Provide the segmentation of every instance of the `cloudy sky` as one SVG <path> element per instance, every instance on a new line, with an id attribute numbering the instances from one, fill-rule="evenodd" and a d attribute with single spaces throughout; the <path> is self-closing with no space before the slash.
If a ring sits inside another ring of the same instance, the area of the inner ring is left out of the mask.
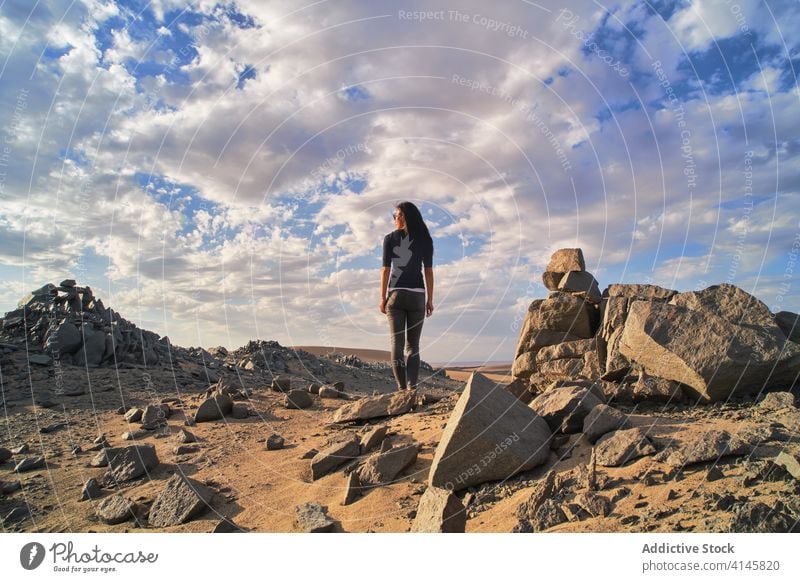
<path id="1" fill-rule="evenodd" d="M 241 345 L 251 338 L 274 339 L 285 345 L 339 345 L 389 349 L 388 322 L 378 310 L 381 241 L 392 228 L 392 204 L 408 199 L 420 207 L 435 240 L 435 313 L 423 324 L 422 355 L 427 362 L 511 359 L 520 323 L 531 300 L 546 295 L 540 275 L 553 250 L 579 246 L 602 288 L 613 282 L 650 282 L 685 291 L 727 281 L 757 295 L 773 310 L 800 310 L 797 252 L 800 247 L 800 108 L 797 82 L 800 6 L 795 0 L 722 0 L 603 2 L 581 0 L 474 2 L 339 1 L 131 2 L 5 0 L 0 11 L 0 311 L 10 311 L 27 291 L 72 276 L 124 316 L 184 346 Z"/>

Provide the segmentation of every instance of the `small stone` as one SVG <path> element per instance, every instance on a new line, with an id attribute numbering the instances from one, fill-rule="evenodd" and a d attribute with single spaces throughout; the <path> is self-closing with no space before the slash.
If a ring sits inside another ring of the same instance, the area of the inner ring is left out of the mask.
<path id="1" fill-rule="evenodd" d="M 182 445 L 178 445 L 173 448 L 173 454 L 178 455 L 192 454 L 200 451 L 200 447 L 197 445 L 184 444 Z"/>
<path id="2" fill-rule="evenodd" d="M 107 524 L 113 525 L 125 522 L 135 517 L 136 504 L 132 501 L 119 494 L 116 494 L 101 502 L 96 511 L 97 517 Z"/>
<path id="3" fill-rule="evenodd" d="M 295 524 L 300 531 L 307 533 L 319 533 L 332 531 L 336 523 L 328 517 L 324 508 L 318 503 L 312 502 L 296 506 L 295 511 Z"/>
<path id="4" fill-rule="evenodd" d="M 716 481 L 725 477 L 724 473 L 722 471 L 719 467 L 715 465 L 708 470 L 705 476 L 705 480 L 708 482 Z"/>
<path id="5" fill-rule="evenodd" d="M 249 416 L 249 409 L 246 404 L 238 403 L 234 403 L 232 407 L 231 414 L 232 418 L 240 420 L 247 419 Z"/>
<path id="6" fill-rule="evenodd" d="M 284 401 L 284 406 L 288 409 L 305 409 L 311 407 L 313 404 L 313 399 L 307 391 L 301 390 L 292 390 L 286 394 Z"/>
<path id="7" fill-rule="evenodd" d="M 79 501 L 84 501 L 92 499 L 98 499 L 102 496 L 102 492 L 100 486 L 96 478 L 90 478 L 85 484 L 82 490 L 81 495 Z"/>
<path id="8" fill-rule="evenodd" d="M 130 423 L 140 422 L 142 418 L 143 414 L 143 410 L 139 408 L 130 408 L 124 415 L 125 420 Z"/>
<path id="9" fill-rule="evenodd" d="M 196 436 L 192 433 L 186 430 L 181 428 L 174 436 L 174 441 L 180 444 L 186 444 L 196 442 L 197 440 Z"/>
<path id="10" fill-rule="evenodd" d="M 278 450 L 283 448 L 285 442 L 283 437 L 277 434 L 272 434 L 267 438 L 266 442 L 266 446 L 267 450 Z"/>

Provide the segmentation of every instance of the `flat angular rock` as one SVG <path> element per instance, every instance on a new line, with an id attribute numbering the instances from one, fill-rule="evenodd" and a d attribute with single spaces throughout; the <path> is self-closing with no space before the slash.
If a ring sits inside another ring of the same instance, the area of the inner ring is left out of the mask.
<path id="1" fill-rule="evenodd" d="M 739 436 L 733 435 L 725 430 L 711 429 L 690 441 L 664 451 L 665 462 L 671 466 L 680 467 L 697 463 L 719 460 L 722 456 L 748 454 L 758 442 L 758 436 L 753 434 L 752 441 L 747 435 Z"/>
<path id="2" fill-rule="evenodd" d="M 544 462 L 548 455 L 551 434 L 546 422 L 534 411 L 480 373 L 473 372 L 452 412 L 435 453 L 429 475 L 429 486 L 457 490 L 488 481 L 508 478 L 521 471 L 530 469 Z"/>
<path id="3" fill-rule="evenodd" d="M 194 418 L 195 422 L 207 422 L 221 419 L 232 411 L 233 401 L 230 396 L 223 394 L 217 394 L 205 400 L 200 406 L 196 412 Z"/>
<path id="4" fill-rule="evenodd" d="M 94 478 L 90 478 L 84 485 L 82 489 L 81 496 L 79 500 L 84 501 L 94 499 L 98 499 L 102 496 L 102 492 L 99 482 Z"/>
<path id="5" fill-rule="evenodd" d="M 782 467 L 793 477 L 798 480 L 800 480 L 800 456 L 784 451 L 778 455 L 774 461 L 775 464 Z"/>
<path id="6" fill-rule="evenodd" d="M 30 364 L 42 365 L 46 366 L 52 364 L 52 359 L 50 356 L 43 354 L 33 354 L 29 356 L 28 360 Z"/>
<path id="7" fill-rule="evenodd" d="M 348 505 L 354 502 L 363 492 L 363 488 L 360 482 L 357 471 L 352 471 L 347 477 L 347 483 L 345 489 L 345 494 L 341 505 Z"/>
<path id="8" fill-rule="evenodd" d="M 581 248 L 562 248 L 553 253 L 547 267 L 546 271 L 567 273 L 569 271 L 585 271 L 585 262 Z"/>
<path id="9" fill-rule="evenodd" d="M 584 418 L 583 431 L 589 441 L 594 443 L 602 436 L 612 431 L 629 428 L 629 421 L 627 416 L 618 410 L 610 406 L 603 404 L 599 404 L 592 409 L 588 415 Z"/>
<path id="10" fill-rule="evenodd" d="M 311 407 L 313 404 L 313 400 L 309 393 L 304 390 L 295 389 L 286 394 L 284 402 L 285 407 L 289 409 L 305 409 Z"/>
<path id="11" fill-rule="evenodd" d="M 358 440 L 350 439 L 333 445 L 321 451 L 311 459 L 311 466 L 312 480 L 316 480 L 332 471 L 342 464 L 359 456 L 360 452 L 360 444 Z"/>
<path id="12" fill-rule="evenodd" d="M 12 455 L 11 451 L 8 449 L 1 447 L 0 448 L 0 463 L 2 463 L 10 459 L 11 459 Z"/>
<path id="13" fill-rule="evenodd" d="M 174 441 L 180 444 L 186 444 L 196 442 L 197 440 L 196 436 L 190 432 L 185 429 L 181 428 L 174 436 Z"/>
<path id="14" fill-rule="evenodd" d="M 148 524 L 154 527 L 167 527 L 186 523 L 201 513 L 208 507 L 213 493 L 209 488 L 195 480 L 181 474 L 175 474 L 170 478 L 165 487 L 157 496 L 150 510 Z"/>
<path id="15" fill-rule="evenodd" d="M 108 466 L 108 449 L 102 449 L 90 460 L 89 465 L 92 467 L 104 467 Z"/>
<path id="16" fill-rule="evenodd" d="M 387 425 L 380 425 L 369 431 L 369 432 L 362 436 L 360 443 L 360 449 L 362 454 L 365 454 L 382 442 L 386 435 L 387 431 Z"/>
<path id="17" fill-rule="evenodd" d="M 565 273 L 559 272 L 546 271 L 542 273 L 542 281 L 546 289 L 550 291 L 557 291 L 559 283 L 563 277 Z"/>
<path id="18" fill-rule="evenodd" d="M 736 509 L 728 531 L 735 533 L 796 533 L 800 531 L 800 522 L 789 515 L 773 507 L 760 502 L 747 502 Z"/>
<path id="19" fill-rule="evenodd" d="M 601 295 L 597 281 L 592 274 L 585 271 L 567 271 L 558 284 L 558 290 L 573 293 L 585 293 L 585 297 L 593 303 L 600 303 L 601 299 Z"/>
<path id="20" fill-rule="evenodd" d="M 153 444 L 141 444 L 120 448 L 107 449 L 107 454 L 109 469 L 104 478 L 107 484 L 130 481 L 147 473 L 159 465 L 159 461 Z"/>
<path id="21" fill-rule="evenodd" d="M 140 422 L 144 411 L 139 408 L 131 408 L 124 414 L 124 418 L 128 423 Z"/>
<path id="22" fill-rule="evenodd" d="M 416 391 L 403 391 L 377 396 L 364 398 L 341 407 L 334 412 L 333 423 L 338 423 L 369 419 L 387 416 L 393 416 L 403 414 L 409 411 L 415 403 Z"/>
<path id="23" fill-rule="evenodd" d="M 640 364 L 648 374 L 684 384 L 693 395 L 703 401 L 725 400 L 737 392 L 758 392 L 766 383 L 775 388 L 791 386 L 800 371 L 800 346 L 786 340 L 779 328 L 759 328 L 731 323 L 709 310 L 697 311 L 674 305 L 664 305 L 643 301 L 633 301 L 619 345 L 620 352 L 628 358 Z"/>
<path id="24" fill-rule="evenodd" d="M 247 419 L 249 416 L 249 409 L 247 405 L 242 403 L 234 403 L 231 410 L 230 414 L 232 418 L 240 420 Z"/>
<path id="25" fill-rule="evenodd" d="M 38 456 L 34 457 L 28 457 L 21 460 L 14 468 L 14 472 L 18 473 L 40 469 L 45 467 L 45 458 L 42 456 Z"/>
<path id="26" fill-rule="evenodd" d="M 148 405 L 144 410 L 140 419 L 142 428 L 149 430 L 154 430 L 167 424 L 167 419 L 170 414 L 170 409 L 168 404 L 157 404 L 153 405 Z"/>
<path id="27" fill-rule="evenodd" d="M 572 386 L 550 390 L 538 396 L 531 403 L 529 407 L 545 420 L 553 432 L 561 431 L 567 433 L 578 432 L 582 430 L 585 417 L 590 413 L 593 408 L 603 403 L 598 397 L 587 389 L 576 386 Z"/>
<path id="28" fill-rule="evenodd" d="M 668 301 L 677 294 L 677 291 L 650 284 L 611 284 L 603 292 L 603 297 L 620 297 L 630 299 L 635 299 L 653 301 Z"/>
<path id="29" fill-rule="evenodd" d="M 415 518 L 410 531 L 420 533 L 464 533 L 466 524 L 466 511 L 461 501 L 450 491 L 436 487 L 428 487 L 420 499 Z"/>
<path id="30" fill-rule="evenodd" d="M 318 393 L 319 397 L 325 399 L 339 399 L 341 396 L 341 392 L 337 389 L 332 386 L 328 385 L 324 385 L 319 388 Z"/>
<path id="31" fill-rule="evenodd" d="M 362 486 L 376 486 L 391 483 L 401 471 L 416 461 L 419 448 L 418 443 L 392 447 L 388 451 L 374 454 L 365 460 L 357 469 L 359 480 Z"/>
<path id="32" fill-rule="evenodd" d="M 670 299 L 669 304 L 687 308 L 693 311 L 709 311 L 733 324 L 763 328 L 769 328 L 776 327 L 775 318 L 767 306 L 760 300 L 736 286 L 727 283 L 717 284 L 700 291 L 678 293 Z"/>
<path id="33" fill-rule="evenodd" d="M 152 432 L 144 429 L 138 429 L 140 430 L 128 431 L 124 432 L 121 436 L 122 440 L 129 441 L 141 440 L 150 436 L 153 434 Z"/>
<path id="34" fill-rule="evenodd" d="M 620 466 L 637 458 L 657 452 L 642 428 L 633 428 L 614 432 L 605 435 L 599 439 L 595 447 L 595 457 L 597 464 L 612 467 Z"/>
<path id="35" fill-rule="evenodd" d="M 285 392 L 289 392 L 291 389 L 291 378 L 287 376 L 277 376 L 272 380 L 271 387 L 271 391 Z"/>
<path id="36" fill-rule="evenodd" d="M 132 501 L 119 494 L 115 494 L 102 501 L 96 509 L 96 516 L 105 523 L 111 525 L 118 524 L 136 518 L 136 504 Z"/>
<path id="37" fill-rule="evenodd" d="M 324 508 L 318 503 L 312 502 L 296 506 L 295 511 L 295 525 L 301 532 L 310 533 L 322 533 L 332 531 L 336 523 L 328 517 Z"/>

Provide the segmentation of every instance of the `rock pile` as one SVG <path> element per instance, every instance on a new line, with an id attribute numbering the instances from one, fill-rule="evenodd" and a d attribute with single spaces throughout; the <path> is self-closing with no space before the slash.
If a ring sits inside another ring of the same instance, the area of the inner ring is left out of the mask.
<path id="1" fill-rule="evenodd" d="M 64 364 L 72 364 L 91 367 L 103 365 L 132 364 L 153 365 L 170 359 L 170 344 L 168 338 L 140 328 L 123 318 L 113 309 L 105 307 L 101 299 L 95 297 L 90 287 L 77 286 L 74 279 L 66 279 L 57 286 L 49 283 L 33 291 L 18 303 L 18 308 L 7 313 L 0 321 L 0 342 L 12 344 L 27 343 L 35 348 L 40 347 L 43 353 L 38 363 L 47 364 L 54 360 Z"/>
<path id="2" fill-rule="evenodd" d="M 582 249 L 562 249 L 555 252 L 543 276 L 544 284 L 552 291 L 547 298 L 534 300 L 530 305 L 521 330 L 512 371 L 517 381 L 512 390 L 520 397 L 520 381 L 527 382 L 529 392 L 535 395 L 558 389 L 593 388 L 599 399 L 625 401 L 675 401 L 684 398 L 702 402 L 721 401 L 735 395 L 754 395 L 766 390 L 791 388 L 800 373 L 800 347 L 797 343 L 797 314 L 786 312 L 772 314 L 764 303 L 736 286 L 728 284 L 715 285 L 701 291 L 683 293 L 649 284 L 612 284 L 600 293 L 594 276 L 586 272 Z M 578 405 L 573 403 L 564 408 L 570 412 Z M 573 418 L 575 427 L 580 428 L 581 419 Z"/>

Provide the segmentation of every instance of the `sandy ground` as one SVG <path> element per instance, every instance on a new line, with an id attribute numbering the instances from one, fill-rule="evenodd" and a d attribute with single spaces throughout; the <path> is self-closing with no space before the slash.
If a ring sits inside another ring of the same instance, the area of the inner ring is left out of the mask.
<path id="1" fill-rule="evenodd" d="M 97 503 L 118 492 L 147 507 L 174 472 L 180 471 L 214 488 L 211 508 L 192 522 L 163 531 L 208 532 L 222 516 L 230 519 L 247 531 L 278 532 L 294 531 L 294 506 L 314 500 L 326 507 L 339 532 L 404 532 L 410 529 L 436 447 L 470 369 L 448 369 L 446 378 L 425 378 L 420 390 L 442 399 L 403 415 L 349 426 L 331 425 L 332 414 L 344 402 L 316 398 L 312 409 L 286 410 L 282 395 L 268 390 L 269 381 L 259 374 L 242 374 L 242 383 L 255 391 L 249 401 L 252 416 L 244 420 L 227 419 L 187 428 L 199 438 L 201 452 L 176 458 L 172 436 L 148 436 L 140 442 L 154 443 L 161 463 L 149 477 L 126 484 L 117 491 L 106 490 L 100 500 L 78 501 L 83 484 L 91 477 L 100 477 L 106 470 L 87 466 L 94 452 L 69 453 L 73 442 L 86 448 L 98 434 L 105 433 L 114 447 L 134 444 L 121 439 L 122 432 L 139 428 L 138 423 L 129 426 L 117 410 L 120 406 L 142 406 L 168 396 L 182 398 L 169 420 L 169 435 L 178 433 L 201 399 L 203 369 L 187 362 L 179 366 L 150 369 L 65 369 L 65 382 L 91 384 L 91 393 L 75 397 L 61 397 L 53 409 L 34 408 L 30 403 L 31 389 L 52 384 L 47 368 L 33 368 L 28 382 L 6 376 L 3 387 L 7 405 L 0 446 L 9 448 L 26 442 L 31 448 L 29 455 L 44 454 L 48 460 L 47 468 L 15 475 L 12 461 L 0 464 L 0 482 L 21 481 L 22 490 L 0 497 L 0 518 L 22 503 L 31 507 L 31 518 L 15 523 L 4 523 L 3 531 L 76 532 L 103 531 L 162 531 L 139 527 L 133 522 L 105 526 L 94 514 Z M 714 507 L 715 498 L 728 494 L 740 499 L 798 503 L 797 485 L 785 481 L 745 483 L 762 459 L 772 458 L 783 448 L 798 452 L 796 425 L 790 432 L 790 442 L 767 442 L 748 457 L 724 457 L 719 463 L 725 478 L 712 482 L 705 481 L 709 463 L 688 467 L 677 478 L 664 475 L 664 466 L 649 456 L 621 468 L 597 468 L 602 495 L 616 499 L 611 516 L 571 521 L 552 529 L 558 531 L 723 531 L 732 514 Z M 300 458 L 311 448 L 320 449 L 351 434 L 361 433 L 378 424 L 386 424 L 393 444 L 415 440 L 422 445 L 417 461 L 390 484 L 372 490 L 351 505 L 342 506 L 346 476 L 339 470 L 311 483 L 308 460 Z M 501 483 L 495 483 L 458 494 L 469 504 L 468 532 L 510 532 L 516 523 L 515 508 L 530 495 L 531 486 L 550 469 L 565 474 L 586 465 L 592 448 L 582 435 L 575 435 L 553 452 L 545 465 Z M 746 409 L 733 406 L 698 411 L 659 407 L 631 409 L 633 423 L 654 427 L 654 434 L 686 441 L 712 427 L 736 431 L 753 423 L 770 424 L 775 418 L 762 418 Z M 325 381 L 344 381 L 347 392 L 366 395 L 391 391 L 394 383 L 386 370 L 337 368 Z M 274 432 L 286 438 L 286 448 L 268 452 L 263 443 Z M 315 379 L 303 368 L 291 368 L 292 381 L 300 386 Z M 40 435 L 39 428 L 53 422 L 67 422 L 65 429 Z M 504 378 L 506 370 L 500 368 L 485 372 L 493 378 Z M 345 350 L 366 359 L 368 352 Z"/>

